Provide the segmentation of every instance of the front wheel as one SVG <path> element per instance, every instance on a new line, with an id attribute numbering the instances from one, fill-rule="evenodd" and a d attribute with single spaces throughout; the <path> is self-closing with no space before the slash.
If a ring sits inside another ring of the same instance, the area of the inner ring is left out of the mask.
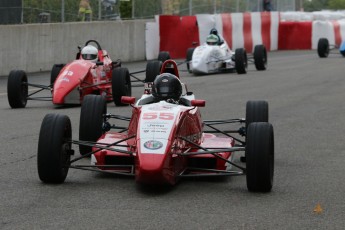
<path id="1" fill-rule="evenodd" d="M 62 69 L 65 65 L 66 64 L 54 64 L 51 71 L 50 83 L 52 86 L 60 73 Z"/>
<path id="2" fill-rule="evenodd" d="M 329 54 L 329 43 L 327 38 L 320 38 L 318 42 L 317 53 L 318 51 L 318 56 L 321 58 L 327 58 Z"/>
<path id="3" fill-rule="evenodd" d="M 188 48 L 186 56 L 186 61 L 187 69 L 189 73 L 192 73 L 192 70 L 190 68 L 190 63 L 192 60 L 193 54 L 195 49 L 193 46 L 192 48 Z"/>
<path id="4" fill-rule="evenodd" d="M 106 114 L 107 110 L 106 104 L 106 100 L 102 96 L 98 95 L 86 95 L 83 100 L 81 108 L 80 117 L 79 136 L 79 140 L 89 142 L 94 142 L 98 140 L 98 139 L 102 134 L 103 114 Z M 92 151 L 92 147 L 85 145 L 79 145 L 80 155 L 84 155 Z"/>
<path id="5" fill-rule="evenodd" d="M 162 66 L 162 62 L 160 61 L 148 61 L 146 67 L 146 73 L 145 82 L 154 82 L 155 79 L 158 74 L 159 76 Z"/>
<path id="6" fill-rule="evenodd" d="M 256 69 L 260 71 L 262 70 L 266 70 L 267 68 L 267 53 L 266 49 L 264 45 L 256 45 L 254 49 L 254 61 Z"/>
<path id="7" fill-rule="evenodd" d="M 26 104 L 27 104 L 28 90 L 28 81 L 27 76 L 25 72 L 21 70 L 12 70 L 9 75 L 8 79 L 7 88 L 8 101 L 12 109 L 13 108 L 25 108 Z"/>
<path id="8" fill-rule="evenodd" d="M 257 122 L 268 122 L 269 116 L 269 109 L 268 102 L 266 101 L 248 101 L 246 104 L 246 129 L 247 129 L 250 123 Z"/>
<path id="9" fill-rule="evenodd" d="M 256 122 L 249 125 L 248 129 L 245 152 L 246 158 L 246 175 L 247 187 L 249 191 L 254 192 L 270 192 L 272 188 L 273 184 L 274 168 L 274 138 L 273 127 L 270 123 L 264 122 Z"/>
<path id="10" fill-rule="evenodd" d="M 37 164 L 39 177 L 42 182 L 47 183 L 63 183 L 67 176 L 70 164 L 70 158 L 74 151 L 71 148 L 71 143 L 72 131 L 70 119 L 66 115 L 52 114 L 47 114 L 44 118 L 40 129 L 38 146 L 37 159 Z"/>
<path id="11" fill-rule="evenodd" d="M 116 106 L 123 106 L 128 104 L 125 104 L 121 103 L 121 97 L 124 96 L 131 96 L 131 82 L 129 72 L 127 68 L 120 67 L 113 69 L 112 76 L 112 92 L 113 100 Z"/>
<path id="12" fill-rule="evenodd" d="M 243 74 L 247 73 L 247 68 L 248 64 L 247 55 L 245 49 L 241 48 L 239 48 L 235 50 L 235 68 L 237 73 L 239 74 Z"/>

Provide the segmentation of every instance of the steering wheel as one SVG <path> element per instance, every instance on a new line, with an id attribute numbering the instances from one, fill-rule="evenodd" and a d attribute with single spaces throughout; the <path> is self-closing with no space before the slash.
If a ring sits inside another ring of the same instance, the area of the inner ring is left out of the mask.
<path id="1" fill-rule="evenodd" d="M 86 47 L 88 44 L 93 42 L 94 43 L 97 45 L 97 49 L 99 50 L 103 50 L 102 49 L 99 43 L 95 40 L 88 40 L 85 44 Z"/>

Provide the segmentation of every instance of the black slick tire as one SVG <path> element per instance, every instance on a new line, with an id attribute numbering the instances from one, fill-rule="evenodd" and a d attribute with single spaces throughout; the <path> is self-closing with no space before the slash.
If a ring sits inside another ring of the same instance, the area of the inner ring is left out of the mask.
<path id="1" fill-rule="evenodd" d="M 165 51 L 163 51 L 159 52 L 159 54 L 157 60 L 163 62 L 167 60 L 171 59 L 169 52 Z"/>
<path id="2" fill-rule="evenodd" d="M 247 55 L 245 49 L 241 48 L 239 48 L 235 50 L 235 68 L 237 73 L 239 74 L 243 74 L 247 73 L 247 68 L 248 64 Z"/>
<path id="3" fill-rule="evenodd" d="M 150 82 L 154 82 L 155 79 L 158 74 L 159 76 L 162 66 L 162 62 L 160 61 L 148 61 L 146 67 L 146 74 L 145 81 L 146 83 Z"/>
<path id="4" fill-rule="evenodd" d="M 47 114 L 44 118 L 40 130 L 38 147 L 37 158 L 37 164 L 39 177 L 42 182 L 47 183 L 63 183 L 67 176 L 70 164 L 70 157 L 73 152 L 71 149 L 71 143 L 72 131 L 70 119 L 66 115 L 52 114 Z"/>
<path id="5" fill-rule="evenodd" d="M 112 95 L 114 103 L 117 106 L 124 106 L 128 105 L 126 104 L 121 103 L 121 97 L 124 96 L 131 96 L 131 82 L 129 72 L 127 68 L 120 67 L 113 69 L 112 76 Z"/>
<path id="6" fill-rule="evenodd" d="M 7 92 L 9 105 L 13 108 L 25 108 L 25 107 L 27 103 L 28 91 L 28 81 L 27 76 L 25 72 L 21 70 L 12 70 L 9 74 L 7 85 Z"/>
<path id="7" fill-rule="evenodd" d="M 190 63 L 192 60 L 193 55 L 195 48 L 191 47 L 193 48 L 188 48 L 186 56 L 186 63 L 187 69 L 189 73 L 193 73 L 192 72 L 190 68 Z"/>
<path id="8" fill-rule="evenodd" d="M 247 101 L 246 106 L 246 128 L 248 128 L 249 124 L 255 122 L 268 122 L 269 118 L 269 109 L 268 102 L 266 101 Z"/>
<path id="9" fill-rule="evenodd" d="M 248 130 L 245 153 L 246 157 L 246 173 L 247 189 L 252 192 L 270 192 L 272 188 L 273 184 L 274 168 L 274 137 L 273 128 L 271 124 L 266 122 L 256 122 L 249 125 Z"/>
<path id="10" fill-rule="evenodd" d="M 256 45 L 254 49 L 254 60 L 255 66 L 258 71 L 266 70 L 267 68 L 267 53 L 266 49 L 264 45 Z"/>
<path id="11" fill-rule="evenodd" d="M 327 58 L 329 54 L 329 43 L 327 38 L 320 38 L 318 42 L 317 53 L 318 51 L 318 56 L 321 58 Z"/>
<path id="12" fill-rule="evenodd" d="M 102 134 L 103 114 L 106 114 L 107 109 L 106 104 L 106 100 L 102 96 L 98 95 L 86 95 L 82 103 L 80 115 L 79 134 L 79 141 L 85 141 L 94 142 L 98 140 L 98 139 Z M 92 151 L 92 146 L 79 145 L 80 155 L 84 155 Z"/>
<path id="13" fill-rule="evenodd" d="M 51 85 L 53 85 L 58 76 L 62 69 L 65 65 L 63 64 L 54 64 L 51 71 L 50 82 Z"/>

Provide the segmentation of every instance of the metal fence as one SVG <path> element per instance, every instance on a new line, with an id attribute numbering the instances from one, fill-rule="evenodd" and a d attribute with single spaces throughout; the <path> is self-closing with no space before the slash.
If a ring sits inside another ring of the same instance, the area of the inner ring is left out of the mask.
<path id="1" fill-rule="evenodd" d="M 252 12 L 264 10 L 263 4 L 265 0 L 89 0 L 92 11 L 92 15 L 90 16 L 90 20 L 107 20 L 130 19 L 143 19 L 152 18 L 156 15 L 163 14 L 186 16 L 184 15 L 207 14 L 214 14 L 240 12 Z M 0 0 L 0 24 L 34 23 L 59 22 L 69 22 L 80 21 L 79 8 L 79 4 L 80 0 Z M 295 0 L 267 0 L 270 1 L 272 11 L 292 11 L 296 9 Z"/>

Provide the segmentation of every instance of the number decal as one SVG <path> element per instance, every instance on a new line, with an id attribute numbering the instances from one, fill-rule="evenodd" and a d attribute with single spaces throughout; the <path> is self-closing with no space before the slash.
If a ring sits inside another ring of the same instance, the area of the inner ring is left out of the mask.
<path id="1" fill-rule="evenodd" d="M 174 114 L 172 113 L 160 113 L 159 118 L 163 120 L 173 120 L 174 118 Z"/>
<path id="2" fill-rule="evenodd" d="M 144 113 L 143 116 L 144 121 L 145 120 L 156 119 L 157 117 L 157 113 Z"/>
<path id="3" fill-rule="evenodd" d="M 164 120 L 173 120 L 174 118 L 174 113 L 162 113 L 164 112 L 160 113 L 151 112 L 149 113 L 144 113 L 142 118 L 145 120 L 151 120 L 159 118 L 159 119 Z"/>

